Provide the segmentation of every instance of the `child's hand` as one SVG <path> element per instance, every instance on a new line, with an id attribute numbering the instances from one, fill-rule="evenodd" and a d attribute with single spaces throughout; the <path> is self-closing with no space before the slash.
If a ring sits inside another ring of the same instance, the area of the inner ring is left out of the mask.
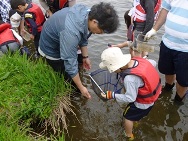
<path id="1" fill-rule="evenodd" d="M 131 41 L 127 41 L 119 44 L 113 45 L 110 46 L 113 47 L 117 47 L 121 48 L 125 47 L 129 47 L 133 46 L 133 42 Z"/>
<path id="2" fill-rule="evenodd" d="M 34 35 L 31 34 L 30 37 L 30 39 L 34 40 Z"/>
<path id="3" fill-rule="evenodd" d="M 106 99 L 106 94 L 102 93 L 101 92 L 101 96 Z"/>
<path id="4" fill-rule="evenodd" d="M 133 42 L 131 41 L 127 41 L 127 46 L 129 47 L 133 47 Z"/>
<path id="5" fill-rule="evenodd" d="M 27 31 L 23 28 L 20 30 L 20 35 L 23 36 L 24 36 L 24 33 L 25 35 Z"/>
<path id="6" fill-rule="evenodd" d="M 117 44 L 115 45 L 111 45 L 111 47 L 116 47 L 123 48 L 124 47 L 123 44 Z"/>

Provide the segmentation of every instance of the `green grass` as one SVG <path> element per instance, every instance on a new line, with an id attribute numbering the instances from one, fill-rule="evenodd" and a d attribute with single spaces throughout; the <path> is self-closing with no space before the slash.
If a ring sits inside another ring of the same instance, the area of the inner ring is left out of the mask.
<path id="1" fill-rule="evenodd" d="M 19 134 L 18 141 L 21 136 L 26 140 L 30 141 L 26 135 L 27 131 L 32 123 L 38 120 L 45 123 L 45 125 L 50 126 L 54 129 L 54 131 L 59 130 L 59 122 L 63 121 L 64 127 L 66 129 L 65 116 L 63 115 L 67 112 L 71 112 L 73 113 L 71 104 L 68 96 L 72 91 L 70 84 L 64 81 L 63 77 L 61 77 L 56 73 L 47 65 L 46 65 L 42 59 L 36 61 L 32 61 L 25 56 L 20 56 L 18 52 L 13 55 L 8 54 L 0 58 L 0 114 L 4 116 L 0 116 L 1 123 L 0 132 L 0 140 L 6 137 L 6 134 L 9 134 L 10 140 L 12 141 L 11 138 L 17 140 L 15 136 Z M 6 133 L 1 130 L 2 127 L 6 127 L 8 131 Z M 21 122 L 21 125 L 17 124 Z M 25 127 L 22 129 L 21 127 Z"/>

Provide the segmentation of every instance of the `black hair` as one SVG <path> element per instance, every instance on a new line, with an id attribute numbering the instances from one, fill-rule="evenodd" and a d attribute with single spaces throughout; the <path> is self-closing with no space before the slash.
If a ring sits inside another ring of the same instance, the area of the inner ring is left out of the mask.
<path id="1" fill-rule="evenodd" d="M 9 18 L 17 12 L 16 10 L 10 9 L 9 14 Z"/>
<path id="2" fill-rule="evenodd" d="M 124 17 L 125 23 L 127 26 L 127 30 L 131 24 L 131 18 L 128 14 L 130 10 L 129 10 L 125 12 Z"/>
<path id="3" fill-rule="evenodd" d="M 101 28 L 104 32 L 111 33 L 115 32 L 117 29 L 119 25 L 119 18 L 116 11 L 113 6 L 109 3 L 100 2 L 99 4 L 93 5 L 89 14 L 89 20 L 91 20 L 95 19 L 99 22 L 98 25 L 99 23 L 99 28 Z"/>
<path id="4" fill-rule="evenodd" d="M 13 10 L 18 9 L 19 4 L 20 5 L 25 6 L 26 2 L 26 0 L 10 0 L 10 3 L 11 7 Z"/>

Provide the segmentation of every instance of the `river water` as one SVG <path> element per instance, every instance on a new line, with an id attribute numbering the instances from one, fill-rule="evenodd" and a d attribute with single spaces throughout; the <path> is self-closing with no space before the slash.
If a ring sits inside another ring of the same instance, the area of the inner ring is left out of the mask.
<path id="1" fill-rule="evenodd" d="M 92 89 L 91 83 L 87 73 L 89 73 L 84 71 L 81 71 L 82 80 L 84 84 L 89 90 L 90 94 L 92 95 L 92 99 L 88 100 L 83 97 L 77 96 L 74 97 L 72 102 L 75 107 L 74 111 L 77 115 L 77 118 L 70 115 L 67 115 L 69 127 L 69 133 L 66 137 L 66 141 L 123 141 L 125 140 L 123 132 L 124 130 L 122 124 L 122 114 L 126 105 L 118 103 L 114 100 L 104 102 L 98 98 Z M 175 94 L 175 88 L 173 91 L 167 93 L 163 92 L 148 116 L 141 120 L 138 124 L 134 129 L 135 140 L 138 141 L 188 141 L 188 100 L 185 98 L 185 104 L 181 106 L 174 105 L 172 100 Z M 115 8 L 118 12 L 119 17 L 120 21 L 120 26 L 118 30 L 113 34 L 93 35 L 89 38 L 89 43 L 88 48 L 89 52 L 89 56 L 92 62 L 92 68 L 89 72 L 93 71 L 99 68 L 98 66 L 100 62 L 100 56 L 102 51 L 107 48 L 107 43 L 116 44 L 122 42 L 126 40 L 126 28 L 123 17 L 126 10 L 131 9 L 132 3 L 128 0 L 121 1 L 119 0 L 105 0 L 105 2 L 110 2 Z M 77 0 L 77 3 L 82 3 L 90 7 L 95 4 L 103 0 Z M 155 47 L 155 52 L 149 54 L 149 58 L 154 59 L 156 62 L 158 59 L 159 47 Z M 157 35 L 158 39 L 156 40 L 156 44 L 160 44 L 161 37 L 164 31 L 164 28 L 161 28 Z M 128 48 L 124 48 L 121 50 L 125 53 L 129 52 Z M 163 85 L 164 83 L 164 76 L 160 74 Z M 32 1 L 37 2 L 37 0 Z"/>

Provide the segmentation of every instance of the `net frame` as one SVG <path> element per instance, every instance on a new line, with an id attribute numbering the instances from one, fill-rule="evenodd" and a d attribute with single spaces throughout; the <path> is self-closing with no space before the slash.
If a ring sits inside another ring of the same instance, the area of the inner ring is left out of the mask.
<path id="1" fill-rule="evenodd" d="M 103 97 L 102 97 L 101 93 L 106 94 L 106 91 L 112 91 L 116 93 L 122 93 L 123 88 L 124 86 L 121 80 L 121 76 L 120 78 L 119 74 L 115 73 L 109 73 L 109 71 L 102 69 L 98 69 L 90 73 L 89 74 L 90 79 L 91 77 L 91 81 L 92 87 L 95 93 L 98 97 L 104 101 L 107 100 Z"/>

